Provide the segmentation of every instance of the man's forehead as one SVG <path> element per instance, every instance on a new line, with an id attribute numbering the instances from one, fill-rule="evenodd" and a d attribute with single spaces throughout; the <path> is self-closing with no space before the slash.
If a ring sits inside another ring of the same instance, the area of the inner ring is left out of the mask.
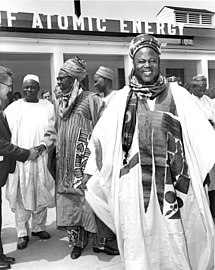
<path id="1" fill-rule="evenodd" d="M 192 82 L 194 83 L 192 84 L 197 85 L 205 85 L 208 83 L 204 80 L 196 80 Z"/>
<path id="2" fill-rule="evenodd" d="M 37 81 L 30 79 L 29 79 L 25 81 L 24 80 L 23 85 L 32 85 L 33 84 L 39 86 L 39 83 Z"/>
<path id="3" fill-rule="evenodd" d="M 193 84 L 197 84 L 197 85 L 201 84 L 204 85 L 202 84 L 207 84 L 207 79 L 204 75 L 200 74 L 199 74 L 193 77 Z"/>

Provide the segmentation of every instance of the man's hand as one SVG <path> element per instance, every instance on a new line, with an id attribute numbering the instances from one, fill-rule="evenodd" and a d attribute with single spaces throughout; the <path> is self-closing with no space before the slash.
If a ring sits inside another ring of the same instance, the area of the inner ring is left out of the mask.
<path id="1" fill-rule="evenodd" d="M 28 160 L 32 160 L 33 161 L 37 159 L 39 155 L 39 154 L 36 148 L 33 147 L 29 149 L 30 151 L 30 157 L 29 155 Z"/>
<path id="2" fill-rule="evenodd" d="M 46 149 L 45 145 L 41 144 L 41 145 L 35 147 L 35 148 L 38 152 L 39 155 L 41 155 Z"/>
<path id="3" fill-rule="evenodd" d="M 86 174 L 84 172 L 82 180 L 82 185 L 81 183 L 80 189 L 85 190 L 87 190 L 87 183 L 89 179 L 90 179 L 92 175 Z"/>

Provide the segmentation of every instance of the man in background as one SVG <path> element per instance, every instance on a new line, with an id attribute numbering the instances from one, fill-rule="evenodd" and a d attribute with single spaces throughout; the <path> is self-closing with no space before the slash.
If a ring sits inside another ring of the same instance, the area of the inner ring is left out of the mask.
<path id="1" fill-rule="evenodd" d="M 96 72 L 94 76 L 94 86 L 96 90 L 101 96 L 106 105 L 108 105 L 109 102 L 116 92 L 117 91 L 113 89 L 113 77 L 114 73 L 112 69 L 102 66 L 100 66 L 98 70 Z"/>
<path id="2" fill-rule="evenodd" d="M 191 83 L 191 87 L 192 97 L 195 101 L 206 117 L 213 127 L 215 130 L 215 105 L 214 100 L 205 94 L 206 93 L 207 85 L 207 79 L 204 75 L 200 74 L 194 77 Z M 214 221 L 215 219 L 215 165 L 209 173 L 210 181 L 208 192 L 210 203 L 211 214 L 212 214 Z M 215 137 L 215 132 L 214 135 Z"/>
<path id="3" fill-rule="evenodd" d="M 204 75 L 200 74 L 199 74 L 194 77 L 191 83 L 191 85 L 192 97 L 200 108 L 204 113 L 206 117 L 209 121 L 211 124 L 211 125 L 215 127 L 215 105 L 214 100 L 209 97 L 204 93 L 206 93 L 207 85 L 207 79 Z"/>
<path id="4" fill-rule="evenodd" d="M 18 92 L 14 92 L 13 97 L 13 101 L 15 101 L 22 98 L 22 97 L 21 93 L 17 91 Z"/>
<path id="5" fill-rule="evenodd" d="M 47 90 L 42 91 L 41 96 L 42 98 L 47 100 L 51 102 L 52 102 L 52 98 L 51 93 L 50 91 L 46 89 Z"/>

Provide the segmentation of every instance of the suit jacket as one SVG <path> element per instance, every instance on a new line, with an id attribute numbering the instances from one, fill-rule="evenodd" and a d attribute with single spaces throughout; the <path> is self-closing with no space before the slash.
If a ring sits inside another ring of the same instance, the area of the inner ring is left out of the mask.
<path id="1" fill-rule="evenodd" d="M 25 162 L 28 158 L 30 154 L 30 151 L 26 149 L 21 148 L 10 143 L 11 138 L 11 134 L 8 123 L 1 110 L 0 111 L 0 187 L 4 186 L 8 177 L 8 174 L 14 172 L 16 164 L 16 160 L 23 162 Z"/>

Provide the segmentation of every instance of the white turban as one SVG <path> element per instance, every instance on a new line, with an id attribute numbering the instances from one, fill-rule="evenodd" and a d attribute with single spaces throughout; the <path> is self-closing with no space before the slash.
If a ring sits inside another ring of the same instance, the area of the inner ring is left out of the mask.
<path id="1" fill-rule="evenodd" d="M 39 77 L 37 75 L 31 74 L 29 74 L 25 76 L 23 80 L 23 83 L 28 80 L 33 80 L 39 83 Z"/>

